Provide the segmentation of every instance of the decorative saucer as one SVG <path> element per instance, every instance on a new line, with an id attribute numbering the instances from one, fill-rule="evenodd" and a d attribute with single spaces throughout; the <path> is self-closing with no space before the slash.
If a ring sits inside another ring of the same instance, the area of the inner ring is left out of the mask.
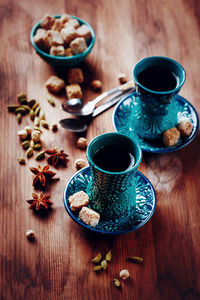
<path id="1" fill-rule="evenodd" d="M 177 94 L 176 98 L 176 104 L 178 107 L 178 120 L 187 118 L 193 124 L 193 129 L 191 135 L 187 138 L 180 138 L 178 143 L 175 146 L 171 147 L 164 146 L 161 140 L 157 141 L 152 141 L 144 139 L 140 137 L 134 132 L 134 128 L 131 128 L 130 124 L 131 124 L 130 120 L 137 116 L 139 104 L 136 95 L 135 91 L 128 96 L 121 100 L 117 105 L 114 111 L 113 118 L 113 124 L 117 132 L 122 133 L 130 137 L 133 137 L 137 139 L 139 144 L 143 151 L 155 153 L 165 153 L 175 151 L 180 149 L 184 147 L 190 143 L 194 139 L 197 134 L 199 125 L 199 120 L 198 115 L 195 109 L 187 100 Z"/>
<path id="2" fill-rule="evenodd" d="M 121 219 L 109 220 L 100 220 L 98 224 L 94 227 L 89 226 L 82 222 L 79 217 L 77 212 L 71 211 L 70 205 L 68 201 L 69 197 L 73 194 L 81 190 L 87 192 L 87 188 L 92 179 L 90 167 L 86 167 L 75 173 L 73 177 L 71 177 L 64 190 L 63 199 L 65 207 L 69 215 L 75 222 L 84 227 L 94 232 L 104 234 L 122 234 L 136 230 L 144 225 L 152 216 L 155 210 L 156 204 L 156 197 L 154 189 L 152 185 L 148 179 L 144 175 L 138 171 L 136 173 L 136 209 L 134 215 L 127 215 L 126 218 Z"/>

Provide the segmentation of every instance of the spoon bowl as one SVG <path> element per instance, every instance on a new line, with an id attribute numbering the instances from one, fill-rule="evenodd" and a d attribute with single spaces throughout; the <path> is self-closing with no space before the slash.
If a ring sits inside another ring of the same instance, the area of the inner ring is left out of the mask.
<path id="1" fill-rule="evenodd" d="M 70 110 L 75 110 L 80 109 L 83 105 L 83 100 L 78 98 L 74 98 L 67 100 L 65 103 L 67 109 Z"/>
<path id="2" fill-rule="evenodd" d="M 63 119 L 59 121 L 60 125 L 64 128 L 72 132 L 73 132 L 77 133 L 86 131 L 88 127 L 88 122 L 84 119 L 77 118 L 76 120 L 75 118 L 73 119 L 68 118 L 70 119 L 65 118 L 67 119 Z"/>

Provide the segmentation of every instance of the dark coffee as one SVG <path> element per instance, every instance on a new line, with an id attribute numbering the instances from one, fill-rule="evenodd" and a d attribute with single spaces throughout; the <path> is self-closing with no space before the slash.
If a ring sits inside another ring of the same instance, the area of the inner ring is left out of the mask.
<path id="1" fill-rule="evenodd" d="M 121 172 L 129 169 L 134 165 L 135 161 L 135 159 L 133 155 L 124 147 L 117 145 L 108 145 L 102 147 L 98 149 L 94 155 L 93 160 L 96 165 L 102 169 L 107 171 L 114 172 Z"/>
<path id="2" fill-rule="evenodd" d="M 175 88 L 176 88 L 178 82 L 176 76 L 171 70 L 166 67 L 160 66 L 153 66 L 143 70 L 138 76 L 138 80 L 140 84 L 141 84 L 145 87 L 151 90 L 161 92 L 169 91 Z"/>

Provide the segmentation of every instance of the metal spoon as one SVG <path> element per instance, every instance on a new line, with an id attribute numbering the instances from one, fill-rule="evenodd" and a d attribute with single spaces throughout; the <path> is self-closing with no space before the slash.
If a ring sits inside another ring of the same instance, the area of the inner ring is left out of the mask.
<path id="1" fill-rule="evenodd" d="M 93 118 L 105 111 L 121 100 L 125 95 L 127 96 L 133 92 L 134 90 L 135 92 L 135 88 L 132 89 L 128 91 L 130 92 L 123 92 L 110 98 L 107 102 L 94 109 L 93 113 L 89 116 L 91 117 L 73 118 L 68 118 L 64 119 L 59 122 L 62 127 L 72 132 L 76 132 L 77 133 L 86 131 L 90 122 L 91 122 Z"/>
<path id="2" fill-rule="evenodd" d="M 81 101 L 79 98 L 76 102 L 74 98 L 72 102 L 68 103 L 69 99 L 65 104 L 62 104 L 63 111 L 64 110 L 76 116 L 87 116 L 92 115 L 93 112 L 97 103 L 101 101 L 106 97 L 115 93 L 128 90 L 134 87 L 134 85 L 133 81 L 130 81 L 125 84 L 115 88 L 103 93 L 99 96 L 94 99 L 95 100 L 90 101 L 84 105 L 82 106 L 80 105 Z"/>

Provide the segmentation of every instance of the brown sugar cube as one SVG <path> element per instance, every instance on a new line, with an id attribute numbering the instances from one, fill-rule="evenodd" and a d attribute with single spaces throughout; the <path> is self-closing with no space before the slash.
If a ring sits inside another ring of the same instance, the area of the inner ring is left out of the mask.
<path id="1" fill-rule="evenodd" d="M 52 16 L 48 15 L 45 15 L 42 20 L 41 23 L 41 27 L 48 30 L 51 29 L 55 21 L 55 20 Z"/>
<path id="2" fill-rule="evenodd" d="M 184 136 L 189 137 L 192 131 L 193 127 L 192 123 L 188 120 L 184 120 L 180 122 L 179 123 L 177 127 L 180 132 L 181 136 Z"/>
<path id="3" fill-rule="evenodd" d="M 84 24 L 85 25 L 81 25 L 77 30 L 78 37 L 83 37 L 87 42 L 91 37 L 91 32 L 88 26 Z"/>
<path id="4" fill-rule="evenodd" d="M 62 15 L 59 20 L 64 24 L 69 21 L 70 17 L 68 14 L 62 14 Z"/>
<path id="5" fill-rule="evenodd" d="M 93 80 L 91 83 L 91 88 L 95 91 L 97 91 L 101 90 L 102 86 L 102 82 L 99 80 Z"/>
<path id="6" fill-rule="evenodd" d="M 68 70 L 68 81 L 70 84 L 73 83 L 82 83 L 84 80 L 84 78 L 82 70 L 79 68 L 72 68 Z"/>
<path id="7" fill-rule="evenodd" d="M 66 27 L 71 26 L 75 28 L 75 29 L 79 28 L 80 24 L 78 20 L 74 18 L 70 18 L 67 22 L 65 22 L 64 26 Z"/>
<path id="8" fill-rule="evenodd" d="M 52 46 L 50 49 L 50 55 L 57 56 L 65 56 L 65 51 L 64 46 L 60 45 L 61 46 Z"/>
<path id="9" fill-rule="evenodd" d="M 69 197 L 69 201 L 70 205 L 72 211 L 76 211 L 81 209 L 83 206 L 87 206 L 89 202 L 89 198 L 87 194 L 83 191 L 80 191 L 76 193 Z"/>
<path id="10" fill-rule="evenodd" d="M 82 207 L 81 211 L 79 213 L 79 217 L 84 223 L 93 227 L 97 225 L 99 223 L 100 217 L 99 213 L 98 213 L 91 209 L 87 207 Z"/>
<path id="11" fill-rule="evenodd" d="M 56 76 L 52 76 L 46 81 L 45 85 L 48 90 L 49 91 L 53 93 L 56 93 L 57 94 L 61 92 L 65 85 L 65 81 L 60 78 Z"/>
<path id="12" fill-rule="evenodd" d="M 65 56 L 73 56 L 73 54 L 71 50 L 71 48 L 66 48 L 65 51 Z"/>
<path id="13" fill-rule="evenodd" d="M 67 26 L 69 27 L 64 28 L 61 30 L 61 34 L 65 44 L 69 44 L 71 41 L 77 37 L 76 29 L 72 26 Z"/>
<path id="14" fill-rule="evenodd" d="M 60 32 L 63 27 L 64 29 L 64 24 L 63 23 L 60 19 L 56 19 L 51 29 L 55 31 L 56 31 Z"/>
<path id="15" fill-rule="evenodd" d="M 48 51 L 50 47 L 50 41 L 48 37 L 47 36 L 47 31 L 44 29 L 40 29 L 39 31 L 39 28 L 36 34 L 33 39 L 34 39 L 34 43 L 36 44 L 38 48 L 44 51 Z"/>
<path id="16" fill-rule="evenodd" d="M 64 43 L 64 41 L 62 35 L 57 31 L 52 30 L 48 30 L 47 33 L 47 37 L 50 41 L 50 45 L 53 46 L 63 45 Z"/>
<path id="17" fill-rule="evenodd" d="M 163 137 L 163 143 L 167 146 L 172 146 L 176 145 L 180 137 L 180 133 L 176 127 L 172 127 L 174 128 L 169 129 L 165 131 L 164 130 Z"/>
<path id="18" fill-rule="evenodd" d="M 85 39 L 80 37 L 81 38 L 75 38 L 75 39 L 71 41 L 70 46 L 71 49 L 73 54 L 76 54 L 81 53 L 87 49 L 87 47 Z"/>
<path id="19" fill-rule="evenodd" d="M 77 98 L 81 99 L 82 97 L 82 92 L 81 88 L 79 84 L 69 84 L 71 85 L 67 85 L 66 88 L 65 86 L 66 92 L 68 99 Z"/>

